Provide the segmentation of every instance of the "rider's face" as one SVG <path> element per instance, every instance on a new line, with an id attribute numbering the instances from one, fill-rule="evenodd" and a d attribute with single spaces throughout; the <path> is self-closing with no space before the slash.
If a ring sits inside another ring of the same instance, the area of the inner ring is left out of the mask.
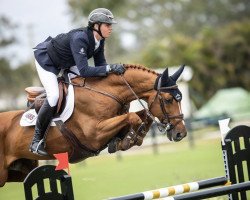
<path id="1" fill-rule="evenodd" d="M 112 31 L 112 24 L 110 24 L 102 23 L 100 28 L 101 30 L 101 32 L 104 38 L 107 38 L 111 35 Z"/>

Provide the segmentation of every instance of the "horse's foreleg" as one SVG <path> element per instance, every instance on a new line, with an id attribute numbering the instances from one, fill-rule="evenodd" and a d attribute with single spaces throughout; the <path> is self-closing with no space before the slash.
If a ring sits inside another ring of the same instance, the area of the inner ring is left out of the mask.
<path id="1" fill-rule="evenodd" d="M 129 113 L 122 115 L 99 122 L 97 126 L 97 131 L 96 135 L 95 140 L 96 141 L 94 145 L 96 149 L 99 149 L 109 142 L 122 128 L 128 125 L 133 125 L 133 126 L 141 124 L 142 122 L 141 118 L 135 113 Z"/>
<path id="2" fill-rule="evenodd" d="M 131 126 L 128 130 L 126 126 L 125 128 L 126 130 L 126 134 L 122 138 L 118 137 L 113 138 L 109 144 L 108 145 L 108 149 L 109 153 L 113 153 L 120 150 L 125 151 L 136 145 L 139 146 L 142 144 L 143 140 L 143 139 L 146 135 L 147 131 L 146 133 L 145 124 L 143 123 L 139 126 Z"/>
<path id="3" fill-rule="evenodd" d="M 115 137 L 109 144 L 109 148 L 108 149 L 110 153 L 113 153 L 119 150 L 125 151 L 136 145 L 138 146 L 142 145 L 144 137 L 145 137 L 152 123 L 152 119 L 147 117 L 147 113 L 143 110 L 136 112 L 136 114 L 142 119 L 143 123 L 138 125 L 137 123 L 135 126 L 128 126 L 123 128 L 120 132 L 118 136 L 119 137 Z"/>

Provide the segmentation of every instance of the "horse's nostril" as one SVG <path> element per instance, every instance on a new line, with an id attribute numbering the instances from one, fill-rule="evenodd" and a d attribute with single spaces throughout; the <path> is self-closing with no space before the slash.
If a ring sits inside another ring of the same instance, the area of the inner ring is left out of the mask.
<path id="1" fill-rule="evenodd" d="M 176 136 L 177 139 L 181 139 L 182 137 L 181 133 L 177 133 Z"/>

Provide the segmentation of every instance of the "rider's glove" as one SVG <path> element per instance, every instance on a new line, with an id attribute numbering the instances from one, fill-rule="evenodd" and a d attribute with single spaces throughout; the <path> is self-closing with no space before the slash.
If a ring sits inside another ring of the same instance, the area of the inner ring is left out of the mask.
<path id="1" fill-rule="evenodd" d="M 108 73 L 114 73 L 119 75 L 124 73 L 125 71 L 125 69 L 123 65 L 121 64 L 109 64 L 111 65 L 107 65 L 106 68 Z"/>

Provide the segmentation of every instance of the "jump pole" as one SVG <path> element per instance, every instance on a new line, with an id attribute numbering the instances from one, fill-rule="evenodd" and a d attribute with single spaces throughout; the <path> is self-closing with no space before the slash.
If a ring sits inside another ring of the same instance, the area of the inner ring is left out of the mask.
<path id="1" fill-rule="evenodd" d="M 228 182 L 227 178 L 223 177 L 217 177 L 215 178 L 203 180 L 196 182 L 192 182 L 180 185 L 172 186 L 170 187 L 153 190 L 143 192 L 129 195 L 111 198 L 108 200 L 149 200 L 162 198 L 175 195 L 177 194 L 181 194 L 189 192 L 198 191 L 196 190 L 203 189 L 218 186 L 224 185 L 228 183 Z"/>
<path id="2" fill-rule="evenodd" d="M 220 196 L 229 194 L 233 192 L 239 192 L 243 191 L 250 190 L 250 181 L 246 181 L 248 182 L 244 182 L 235 184 L 232 185 L 215 188 L 208 189 L 191 193 L 179 195 L 172 197 L 168 197 L 161 199 L 164 200 L 196 200 L 203 199 Z"/>

